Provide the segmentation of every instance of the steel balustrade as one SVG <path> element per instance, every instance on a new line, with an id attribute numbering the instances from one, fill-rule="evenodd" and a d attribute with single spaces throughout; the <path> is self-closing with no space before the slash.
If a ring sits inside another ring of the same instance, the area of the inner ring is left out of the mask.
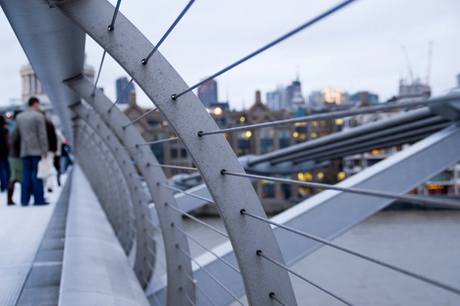
<path id="1" fill-rule="evenodd" d="M 113 108 L 109 113 L 108 110 L 113 103 L 100 91 L 96 91 L 94 96 L 91 93 L 91 83 L 81 75 L 65 82 L 69 87 L 80 95 L 93 109 L 104 122 L 108 125 L 136 163 L 141 174 L 144 178 L 152 198 L 155 205 L 156 217 L 159 221 L 164 243 L 167 263 L 167 292 L 162 291 L 158 299 L 171 305 L 180 305 L 185 303 L 185 296 L 181 293 L 188 292 L 188 296 L 194 296 L 194 288 L 178 267 L 192 275 L 191 261 L 177 251 L 175 245 L 179 245 L 185 250 L 189 250 L 187 239 L 184 235 L 173 230 L 170 226 L 171 222 L 182 226 L 182 220 L 180 216 L 169 210 L 162 204 L 167 203 L 172 207 L 176 206 L 175 199 L 173 193 L 169 191 L 165 192 L 159 184 L 167 184 L 167 180 L 162 169 L 151 165 L 158 165 L 158 161 L 147 146 L 136 146 L 145 142 L 138 130 L 132 125 L 128 126 L 129 120 L 118 108 Z"/>
<path id="2" fill-rule="evenodd" d="M 196 98 L 190 92 L 194 87 L 188 88 L 156 49 L 150 54 L 153 64 L 142 67 L 139 63 L 140 55 L 153 47 L 121 14 L 117 21 L 117 31 L 113 31 L 120 4 L 119 0 L 109 29 L 111 34 L 104 33 L 101 20 L 107 20 L 113 10 L 113 6 L 94 0 L 56 2 L 56 6 L 92 36 L 110 54 L 133 76 L 130 82 L 135 80 L 155 103 L 189 151 L 208 186 L 228 230 L 242 274 L 250 304 L 273 305 L 277 303 L 284 305 L 294 305 L 295 301 L 280 251 L 270 227 L 252 223 L 237 214 L 241 207 L 264 219 L 265 215 L 247 179 L 219 176 L 221 169 L 228 169 L 227 174 L 235 174 L 244 172 L 221 135 L 205 137 L 200 136 L 222 133 L 212 121 Z M 134 166 L 130 158 L 121 162 L 117 156 L 120 150 L 128 150 L 145 178 L 153 198 L 160 199 L 155 205 L 162 224 L 161 231 L 165 237 L 169 229 L 170 238 L 169 244 L 175 243 L 176 253 L 182 253 L 186 258 L 184 267 L 188 268 L 191 260 L 184 232 L 170 230 L 181 224 L 180 215 L 170 191 L 165 188 L 164 174 L 160 171 L 152 173 L 153 166 L 158 164 L 145 143 L 130 141 L 141 136 L 134 132 L 132 124 L 114 107 L 116 103 L 107 105 L 108 100 L 80 77 L 65 82 L 79 95 L 85 98 L 98 114 L 96 125 L 91 127 L 100 133 L 91 132 L 81 121 L 87 121 L 97 115 L 89 107 L 75 127 L 77 137 L 76 150 L 78 158 L 84 166 L 93 184 L 101 189 L 100 194 L 106 207 L 113 200 L 119 203 L 117 211 L 107 210 L 114 223 L 123 224 L 120 207 L 125 207 L 128 202 L 140 203 L 133 198 L 142 190 L 132 184 L 138 177 L 124 168 Z M 168 263 L 168 292 L 167 304 L 176 305 L 173 301 L 195 304 L 194 288 L 188 271 L 183 271 L 182 265 L 176 266 L 180 259 Z M 435 143 L 458 138 L 458 128 L 453 126 L 426 141 L 408 154 L 430 155 L 422 150 L 439 152 L 442 145 Z M 453 162 L 456 150 L 449 147 L 443 161 L 420 173 L 427 176 Z M 178 284 L 169 283 L 170 279 L 182 281 L 185 277 L 173 276 L 175 272 L 189 277 L 184 287 L 173 290 Z M 356 178 L 347 187 L 362 183 L 362 177 L 369 176 L 369 172 Z M 324 202 L 336 195 L 341 193 L 329 192 L 322 196 Z M 370 212 L 385 205 L 379 202 L 371 205 Z M 107 137 L 99 135 L 106 124 L 113 130 L 102 133 Z M 272 263 L 277 263 L 277 268 L 265 263 L 260 257 L 266 258 Z M 122 144 L 113 145 L 114 134 L 121 140 Z M 246 60 L 265 50 L 270 44 L 243 60 Z M 140 232 L 129 222 L 129 227 L 136 231 L 136 239 Z M 160 295 L 152 294 L 152 298 L 158 303 Z M 128 47 L 137 46 L 135 52 L 128 52 Z M 122 204 L 122 199 L 128 195 L 133 197 Z M 387 166 L 396 167 L 395 158 Z M 176 211 L 176 216 L 168 212 L 168 207 Z M 147 245 L 146 249 L 154 255 L 155 251 Z M 231 69 L 234 65 L 213 76 L 216 76 Z M 114 186 L 124 188 L 113 193 Z M 409 182 L 407 186 L 415 184 L 419 179 Z M 97 156 L 84 156 L 92 151 Z M 142 276 L 142 281 L 146 284 L 149 280 Z M 191 112 L 194 122 L 187 117 Z M 420 157 L 409 157 L 412 162 Z M 108 171 L 109 178 L 101 176 Z M 263 245 L 264 253 L 256 253 L 261 249 Z M 235 294 L 230 290 L 229 294 L 236 298 Z M 174 300 L 172 293 L 179 297 Z M 352 2 L 347 0 L 342 6 Z M 189 113 L 184 116 L 184 108 Z M 264 126 L 251 126 L 257 129 Z M 248 232 L 255 235 L 247 237 Z"/>
<path id="3" fill-rule="evenodd" d="M 152 227 L 150 217 L 150 212 L 147 206 L 146 199 L 142 192 L 143 188 L 139 179 L 133 175 L 137 173 L 133 164 L 129 162 L 130 157 L 109 128 L 106 126 L 94 112 L 90 112 L 88 116 L 84 115 L 86 110 L 81 103 L 71 106 L 71 108 L 99 137 L 117 162 L 122 175 L 126 180 L 127 185 L 131 202 L 133 205 L 133 210 L 136 221 L 134 225 L 136 230 L 136 245 L 134 267 L 135 272 L 144 288 L 148 285 L 148 282 L 144 282 L 143 278 L 149 279 L 153 272 L 147 263 L 155 263 L 152 257 L 147 251 L 147 246 L 155 250 L 155 244 L 152 235 Z"/>
<path id="4" fill-rule="evenodd" d="M 114 161 L 110 154 L 106 154 L 100 144 L 95 142 L 92 138 L 87 136 L 86 127 L 76 126 L 76 138 L 75 155 L 79 164 L 81 165 L 93 187 L 96 193 L 101 200 L 102 205 L 111 223 L 126 254 L 130 253 L 133 243 L 135 234 L 131 227 L 133 220 L 130 216 L 133 214 L 131 206 L 126 203 L 130 203 L 127 191 L 126 181 L 120 176 L 120 172 L 117 165 Z M 98 173 L 105 173 L 106 179 L 100 181 Z M 90 147 L 88 143 L 94 143 Z"/>
<path id="5" fill-rule="evenodd" d="M 256 305 L 269 305 L 273 302 L 268 294 L 276 288 L 280 291 L 279 298 L 293 306 L 296 302 L 288 273 L 282 269 L 270 267 L 270 263 L 264 262 L 255 256 L 256 246 L 260 244 L 267 246 L 270 257 L 279 261 L 284 262 L 277 242 L 269 226 L 246 221 L 235 208 L 235 203 L 241 203 L 246 207 L 263 215 L 265 214 L 258 197 L 249 180 L 237 180 L 219 175 L 223 166 L 232 171 L 243 171 L 242 167 L 225 138 L 221 135 L 203 138 L 197 137 L 197 132 L 201 130 L 215 130 L 217 126 L 201 103 L 193 93 L 184 94 L 181 99 L 171 102 L 171 94 L 189 88 L 185 83 L 158 51 L 151 57 L 149 65 L 143 65 L 138 61 L 154 47 L 120 12 L 117 18 L 117 30 L 107 35 L 102 22 L 110 18 L 109 13 L 114 8 L 108 3 L 92 0 L 84 0 L 76 2 L 55 2 L 56 7 L 82 28 L 116 60 L 133 78 L 160 110 L 177 135 L 181 139 L 202 175 L 219 210 L 234 248 L 249 303 Z"/>

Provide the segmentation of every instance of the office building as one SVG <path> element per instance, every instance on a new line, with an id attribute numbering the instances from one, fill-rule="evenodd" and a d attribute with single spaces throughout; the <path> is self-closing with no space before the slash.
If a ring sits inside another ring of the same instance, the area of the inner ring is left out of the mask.
<path id="1" fill-rule="evenodd" d="M 120 78 L 116 80 L 116 90 L 117 104 L 122 105 L 129 105 L 130 101 L 131 92 L 135 92 L 134 84 L 132 82 L 129 84 L 128 78 L 124 77 L 120 77 Z M 129 85 L 127 88 L 128 83 Z"/>

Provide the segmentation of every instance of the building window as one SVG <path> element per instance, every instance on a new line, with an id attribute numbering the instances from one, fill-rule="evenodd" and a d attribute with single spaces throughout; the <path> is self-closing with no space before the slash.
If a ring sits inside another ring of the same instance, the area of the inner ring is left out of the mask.
<path id="1" fill-rule="evenodd" d="M 279 132 L 278 130 L 279 146 L 280 148 L 284 148 L 289 146 L 290 144 L 290 134 L 289 130 L 280 130 Z M 298 137 L 298 133 L 296 132 L 294 132 L 294 134 L 297 133 L 297 135 Z M 295 137 L 297 137 L 296 136 L 292 135 Z"/>
<path id="2" fill-rule="evenodd" d="M 262 181 L 262 198 L 271 198 L 275 197 L 275 183 L 271 181 L 264 181 L 266 180 Z"/>
<path id="3" fill-rule="evenodd" d="M 316 138 L 318 137 L 318 133 L 316 132 L 312 132 L 311 134 L 311 138 L 315 139 Z"/>
<path id="4" fill-rule="evenodd" d="M 251 149 L 251 140 L 252 132 L 250 131 L 244 131 L 246 132 L 239 133 L 238 136 L 238 155 L 242 155 L 249 154 Z"/>
<path id="5" fill-rule="evenodd" d="M 323 127 L 327 127 L 327 121 L 325 120 L 321 120 L 320 122 L 320 126 Z"/>
<path id="6" fill-rule="evenodd" d="M 260 152 L 262 154 L 267 153 L 274 150 L 274 139 L 273 141 L 274 131 L 272 130 L 262 130 L 260 136 L 260 147 L 261 145 Z"/>
<path id="7" fill-rule="evenodd" d="M 183 148 L 182 150 L 181 148 L 181 158 L 187 158 L 187 150 Z"/>
<path id="8" fill-rule="evenodd" d="M 176 158 L 178 157 L 178 153 L 177 149 L 171 149 L 171 158 Z"/>

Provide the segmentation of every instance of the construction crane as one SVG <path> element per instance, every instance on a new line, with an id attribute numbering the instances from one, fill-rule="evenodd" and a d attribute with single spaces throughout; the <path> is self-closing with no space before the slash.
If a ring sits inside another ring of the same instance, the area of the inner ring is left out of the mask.
<path id="1" fill-rule="evenodd" d="M 402 47 L 405 57 L 407 63 L 408 69 L 410 76 L 411 84 L 415 83 L 414 82 L 414 78 L 412 69 L 410 63 L 406 48 L 405 48 L 404 44 Z"/>

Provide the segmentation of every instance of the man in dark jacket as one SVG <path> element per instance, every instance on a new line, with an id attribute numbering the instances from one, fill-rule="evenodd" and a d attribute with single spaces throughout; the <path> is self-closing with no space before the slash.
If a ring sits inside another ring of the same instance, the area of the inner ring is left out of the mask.
<path id="1" fill-rule="evenodd" d="M 24 170 L 22 183 L 21 198 L 21 205 L 28 205 L 32 192 L 34 197 L 35 205 L 43 205 L 48 204 L 44 198 L 43 181 L 37 177 L 37 173 L 38 163 L 42 156 L 46 156 L 48 145 L 44 116 L 40 112 L 40 102 L 37 98 L 33 97 L 28 100 L 29 109 L 17 115 L 16 124 L 11 136 L 13 143 L 18 136 L 20 139 L 20 157 L 22 158 Z"/>

